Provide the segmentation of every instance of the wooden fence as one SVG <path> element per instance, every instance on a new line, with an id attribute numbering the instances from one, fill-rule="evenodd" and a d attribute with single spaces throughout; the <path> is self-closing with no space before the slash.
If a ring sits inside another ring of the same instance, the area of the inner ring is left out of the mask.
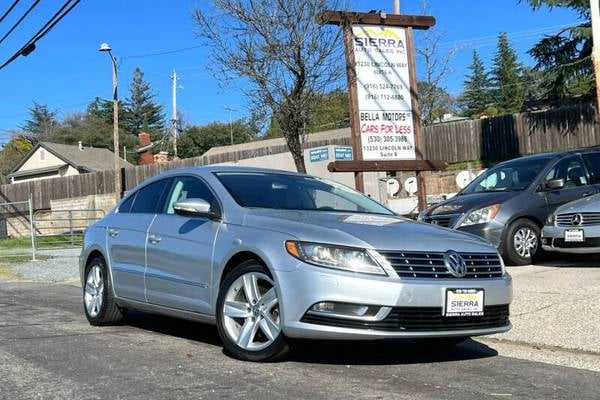
<path id="1" fill-rule="evenodd" d="M 479 160 L 494 162 L 508 159 L 523 155 L 542 152 L 594 146 L 600 144 L 600 130 L 596 126 L 594 109 L 589 103 L 542 112 L 515 114 L 480 120 L 471 120 L 428 126 L 424 131 L 427 158 L 452 162 Z"/>
<path id="2" fill-rule="evenodd" d="M 553 150 L 592 146 L 600 144 L 600 130 L 596 126 L 594 109 L 590 104 L 566 107 L 544 112 L 517 114 L 481 120 L 455 122 L 427 127 L 424 131 L 427 158 L 455 162 L 472 160 L 499 161 L 512 158 L 521 155 Z M 0 202 L 26 201 L 31 193 L 34 209 L 50 209 L 50 200 L 79 197 L 90 195 L 111 193 L 114 186 L 114 171 L 101 171 L 93 173 L 0 186 Z M 121 177 L 124 190 L 129 190 L 145 179 L 170 169 L 220 163 L 284 152 L 288 150 L 283 143 L 278 143 L 247 150 L 240 150 L 192 158 L 165 163 L 140 166 L 124 169 Z M 350 134 L 341 135 L 339 130 L 329 136 L 326 132 L 310 135 L 306 147 L 317 147 L 331 144 L 350 145 Z"/>

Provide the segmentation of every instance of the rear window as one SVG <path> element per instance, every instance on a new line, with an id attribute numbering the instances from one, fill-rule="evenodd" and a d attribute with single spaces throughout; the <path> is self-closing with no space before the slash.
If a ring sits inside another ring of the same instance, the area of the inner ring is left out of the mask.
<path id="1" fill-rule="evenodd" d="M 591 184 L 600 184 L 600 153 L 594 152 L 596 153 L 589 153 L 581 154 L 586 163 L 589 172 L 591 176 Z"/>

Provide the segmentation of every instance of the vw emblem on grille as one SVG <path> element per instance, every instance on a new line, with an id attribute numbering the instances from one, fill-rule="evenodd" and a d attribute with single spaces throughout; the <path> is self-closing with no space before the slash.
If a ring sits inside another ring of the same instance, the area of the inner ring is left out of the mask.
<path id="1" fill-rule="evenodd" d="M 578 226 L 582 224 L 583 220 L 583 218 L 581 214 L 576 214 L 572 216 L 571 220 L 571 224 L 574 226 Z"/>
<path id="2" fill-rule="evenodd" d="M 451 250 L 444 253 L 444 263 L 449 273 L 455 277 L 460 278 L 465 277 L 467 270 L 466 264 L 464 260 L 457 252 Z"/>

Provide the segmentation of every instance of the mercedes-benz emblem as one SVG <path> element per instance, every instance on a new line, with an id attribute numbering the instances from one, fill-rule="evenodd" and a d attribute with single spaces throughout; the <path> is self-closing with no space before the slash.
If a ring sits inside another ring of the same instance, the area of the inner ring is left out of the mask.
<path id="1" fill-rule="evenodd" d="M 571 224 L 574 226 L 578 226 L 582 224 L 583 220 L 583 218 L 581 214 L 574 214 L 571 219 Z"/>
<path id="2" fill-rule="evenodd" d="M 429 222 L 434 225 L 439 225 L 439 221 L 434 219 Z"/>
<path id="3" fill-rule="evenodd" d="M 467 273 L 467 269 L 466 264 L 463 258 L 455 251 L 449 250 L 444 255 L 444 263 L 449 273 L 455 277 L 460 278 L 464 277 Z"/>

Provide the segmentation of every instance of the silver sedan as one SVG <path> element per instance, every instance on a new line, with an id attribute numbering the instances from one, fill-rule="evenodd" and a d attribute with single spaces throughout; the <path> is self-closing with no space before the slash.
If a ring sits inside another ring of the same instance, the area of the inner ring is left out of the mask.
<path id="1" fill-rule="evenodd" d="M 359 192 L 325 179 L 287 172 L 250 168 L 211 166 L 170 171 L 145 182 L 130 192 L 114 210 L 87 230 L 80 262 L 85 315 L 92 325 L 105 325 L 120 322 L 128 309 L 137 309 L 215 324 L 226 350 L 236 358 L 257 361 L 281 359 L 288 354 L 290 340 L 297 338 L 330 339 L 374 339 L 393 338 L 434 340 L 439 344 L 452 345 L 470 336 L 504 332 L 510 329 L 509 307 L 512 297 L 511 279 L 494 247 L 475 236 L 404 219 Z"/>
<path id="2" fill-rule="evenodd" d="M 552 214 L 548 218 L 542 232 L 542 246 L 544 250 L 568 253 L 588 254 L 595 253 L 600 253 L 600 195 L 594 195 L 577 200 L 566 204 L 560 207 Z"/>

